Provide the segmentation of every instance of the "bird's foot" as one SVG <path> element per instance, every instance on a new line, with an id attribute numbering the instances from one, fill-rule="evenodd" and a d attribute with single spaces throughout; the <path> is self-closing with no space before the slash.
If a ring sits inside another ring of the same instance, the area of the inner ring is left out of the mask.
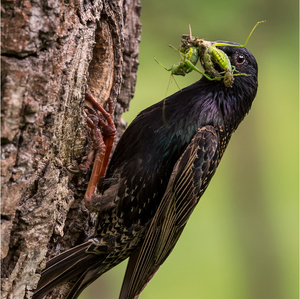
<path id="1" fill-rule="evenodd" d="M 85 116 L 87 124 L 90 129 L 90 135 L 93 142 L 93 150 L 89 153 L 85 162 L 79 165 L 79 170 L 83 171 L 87 171 L 93 161 L 94 161 L 94 165 L 88 186 L 84 198 L 86 206 L 89 210 L 92 210 L 92 197 L 95 191 L 97 184 L 100 179 L 103 180 L 106 172 L 107 167 L 115 136 L 116 130 L 113 119 L 113 103 L 112 99 L 108 99 L 108 111 L 105 110 L 95 99 L 90 93 L 86 93 L 85 99 L 94 107 L 85 106 Z M 104 118 L 104 120 L 101 119 L 101 114 Z M 101 133 L 100 127 L 103 131 Z"/>

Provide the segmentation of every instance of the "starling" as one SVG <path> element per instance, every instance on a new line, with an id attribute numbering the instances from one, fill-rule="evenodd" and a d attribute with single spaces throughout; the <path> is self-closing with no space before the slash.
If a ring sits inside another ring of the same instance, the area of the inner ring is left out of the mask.
<path id="1" fill-rule="evenodd" d="M 245 48 L 223 46 L 219 48 L 225 52 L 236 72 L 248 74 L 248 76 L 235 76 L 233 87 L 226 87 L 223 81 L 210 81 L 205 77 L 148 108 L 141 112 L 129 126 L 120 140 L 109 164 L 101 195 L 92 196 L 98 215 L 97 225 L 95 235 L 89 240 L 51 259 L 42 273 L 40 281 L 33 297 L 35 299 L 42 298 L 54 287 L 71 279 L 75 282 L 67 298 L 77 298 L 84 288 L 104 273 L 129 257 L 128 263 L 119 299 L 131 299 L 138 298 L 141 292 L 171 252 L 179 238 L 191 214 L 208 185 L 223 155 L 231 136 L 250 109 L 257 92 L 257 63 L 253 55 Z"/>

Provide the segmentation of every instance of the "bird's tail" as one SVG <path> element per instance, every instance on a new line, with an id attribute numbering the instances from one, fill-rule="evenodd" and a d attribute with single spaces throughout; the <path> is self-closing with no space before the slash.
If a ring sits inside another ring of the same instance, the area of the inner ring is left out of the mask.
<path id="1" fill-rule="evenodd" d="M 107 251 L 103 250 L 104 251 L 88 250 L 94 247 L 94 240 L 92 239 L 87 242 L 72 248 L 55 257 L 47 262 L 45 270 L 42 272 L 40 280 L 32 298 L 35 299 L 41 299 L 51 290 L 55 287 L 63 283 L 76 278 L 76 281 L 66 299 L 73 299 L 77 298 L 83 289 L 105 272 L 105 267 L 102 263 L 105 259 L 107 255 Z"/>

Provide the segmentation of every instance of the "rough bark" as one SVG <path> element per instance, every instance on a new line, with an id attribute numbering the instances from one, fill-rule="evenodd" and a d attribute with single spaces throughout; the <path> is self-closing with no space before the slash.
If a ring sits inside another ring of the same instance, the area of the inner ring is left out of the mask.
<path id="1" fill-rule="evenodd" d="M 134 92 L 136 79 L 138 48 L 141 30 L 140 17 L 140 1 L 84 0 L 57 1 L 52 0 L 22 0 L 18 1 L 2 1 L 1 44 L 2 48 L 1 117 L 2 131 L 1 140 L 2 146 L 1 179 L 2 205 L 1 216 L 2 298 L 31 298 L 46 260 L 64 250 L 82 242 L 92 233 L 95 215 L 88 213 L 83 201 L 83 197 L 90 173 L 76 176 L 68 172 L 66 167 L 71 164 L 79 164 L 90 148 L 88 132 L 83 114 L 84 94 L 87 89 L 95 94 L 102 105 L 110 95 L 115 101 L 115 121 L 118 131 L 117 140 L 123 132 L 125 126 L 120 115 L 126 110 Z M 62 298 L 69 288 L 68 284 L 53 294 L 51 298 Z"/>

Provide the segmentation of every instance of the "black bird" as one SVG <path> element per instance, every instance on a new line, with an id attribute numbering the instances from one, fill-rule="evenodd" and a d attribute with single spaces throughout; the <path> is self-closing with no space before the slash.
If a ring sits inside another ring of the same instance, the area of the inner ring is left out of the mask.
<path id="1" fill-rule="evenodd" d="M 219 48 L 226 53 L 237 72 L 249 74 L 249 76 L 235 76 L 233 87 L 226 87 L 223 81 L 210 81 L 204 77 L 195 83 L 183 89 L 141 112 L 127 129 L 120 140 L 112 157 L 106 176 L 106 183 L 102 195 L 98 195 L 99 202 L 97 230 L 93 238 L 84 243 L 65 252 L 49 261 L 43 273 L 33 299 L 41 298 L 58 284 L 74 279 L 75 283 L 67 298 L 77 298 L 83 289 L 104 273 L 129 257 L 128 264 L 119 299 L 131 299 L 138 298 L 141 292 L 173 249 L 198 201 L 206 189 L 223 155 L 231 136 L 250 109 L 257 92 L 257 64 L 253 55 L 245 48 L 223 46 Z"/>

